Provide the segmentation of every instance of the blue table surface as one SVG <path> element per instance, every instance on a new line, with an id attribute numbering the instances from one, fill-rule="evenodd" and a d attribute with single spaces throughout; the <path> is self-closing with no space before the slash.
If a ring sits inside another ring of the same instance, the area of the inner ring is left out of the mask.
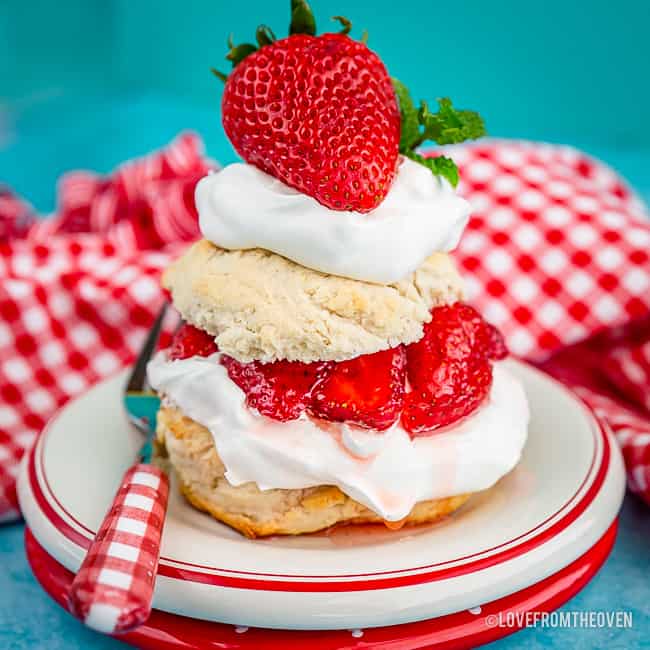
<path id="1" fill-rule="evenodd" d="M 77 98 L 53 97 L 11 113 L 0 113 L 0 180 L 14 187 L 43 212 L 54 208 L 54 184 L 60 172 L 79 167 L 107 171 L 120 161 L 162 145 L 181 129 L 192 128 L 205 136 L 209 154 L 223 162 L 234 161 L 234 155 L 221 133 L 217 108 L 186 105 L 179 100 L 149 93 L 122 97 L 85 98 L 82 104 Z M 606 564 L 585 589 L 562 608 L 566 611 L 629 611 L 633 615 L 632 629 L 527 629 L 485 647 L 505 649 L 525 647 L 531 649 L 572 647 L 576 650 L 596 648 L 633 648 L 650 647 L 650 508 L 629 494 L 623 506 L 617 543 Z M 40 588 L 31 574 L 23 549 L 23 525 L 13 524 L 0 527 L 0 648 L 20 650 L 47 648 L 52 650 L 113 649 L 124 647 L 120 642 L 100 636 L 86 629 L 52 602 Z M 650 200 L 650 151 L 626 149 L 595 143 L 577 143 L 616 168 L 632 183 L 646 200 Z"/>

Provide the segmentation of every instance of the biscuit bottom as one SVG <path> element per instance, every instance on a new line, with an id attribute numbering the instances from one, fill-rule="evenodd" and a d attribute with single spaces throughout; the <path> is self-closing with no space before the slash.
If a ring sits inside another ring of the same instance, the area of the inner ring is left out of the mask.
<path id="1" fill-rule="evenodd" d="M 177 474 L 181 492 L 192 505 L 250 538 L 278 535 L 295 535 L 319 531 L 338 524 L 384 523 L 390 528 L 434 522 L 455 511 L 467 501 L 472 494 L 466 494 L 418 502 L 407 517 L 399 522 L 386 522 L 374 512 L 346 495 L 334 486 L 320 486 L 301 489 L 283 489 L 259 490 L 255 482 L 233 487 L 225 478 L 225 468 L 217 453 L 210 431 L 175 408 L 163 407 L 159 411 L 157 423 L 157 457 L 159 461 L 167 458 Z"/>

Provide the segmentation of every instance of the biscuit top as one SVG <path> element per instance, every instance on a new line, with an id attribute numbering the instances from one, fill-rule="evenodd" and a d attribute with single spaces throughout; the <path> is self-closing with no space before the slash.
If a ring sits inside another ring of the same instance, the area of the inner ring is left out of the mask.
<path id="1" fill-rule="evenodd" d="M 187 322 L 214 335 L 220 351 L 242 362 L 257 360 L 265 363 L 283 359 L 306 362 L 321 360 L 340 361 L 417 341 L 423 335 L 423 324 L 430 321 L 432 307 L 462 299 L 462 283 L 450 257 L 443 253 L 434 253 L 405 279 L 386 285 L 374 284 L 327 274 L 301 266 L 279 255 L 260 249 L 228 251 L 202 239 L 191 247 L 163 273 L 163 286 L 171 292 L 174 305 Z"/>

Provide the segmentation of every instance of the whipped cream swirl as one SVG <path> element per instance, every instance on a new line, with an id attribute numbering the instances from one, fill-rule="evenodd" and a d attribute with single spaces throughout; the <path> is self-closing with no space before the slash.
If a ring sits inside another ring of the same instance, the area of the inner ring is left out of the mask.
<path id="1" fill-rule="evenodd" d="M 195 198 L 201 232 L 205 238 L 218 246 L 230 250 L 260 248 L 274 252 L 306 267 L 326 273 L 363 281 L 387 284 L 401 280 L 417 269 L 428 256 L 436 251 L 447 252 L 456 247 L 468 220 L 469 204 L 457 195 L 448 182 L 414 161 L 403 157 L 393 183 L 384 201 L 374 210 L 367 214 L 332 210 L 251 165 L 235 163 L 205 177 L 197 184 Z"/>
<path id="2" fill-rule="evenodd" d="M 148 374 L 151 385 L 187 415 L 210 430 L 218 453 L 226 468 L 226 479 L 235 486 L 254 481 L 261 489 L 298 489 L 322 485 L 334 485 L 387 520 L 396 521 L 406 517 L 417 501 L 454 496 L 488 488 L 514 467 L 519 460 L 526 439 L 529 411 L 523 388 L 503 364 L 495 364 L 492 390 L 487 403 L 473 415 L 455 426 L 429 436 L 412 439 L 398 422 L 386 431 L 371 431 L 344 424 L 319 421 L 304 415 L 290 422 L 279 422 L 260 415 L 246 406 L 245 394 L 229 377 L 217 354 L 170 361 L 162 351 L 148 365 Z"/>

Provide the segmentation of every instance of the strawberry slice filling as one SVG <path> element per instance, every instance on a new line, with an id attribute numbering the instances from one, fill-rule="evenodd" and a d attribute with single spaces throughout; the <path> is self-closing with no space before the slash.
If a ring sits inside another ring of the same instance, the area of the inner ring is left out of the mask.
<path id="1" fill-rule="evenodd" d="M 492 369 L 490 361 L 505 358 L 507 352 L 503 339 L 498 330 L 484 321 L 475 309 L 462 302 L 449 306 L 438 307 L 432 311 L 432 321 L 424 326 L 424 335 L 418 342 L 407 346 L 407 371 L 411 390 L 407 396 L 402 418 L 403 427 L 414 437 L 454 423 L 474 412 L 488 396 L 492 383 Z"/>
<path id="2" fill-rule="evenodd" d="M 364 427 L 382 430 L 388 428 L 398 419 L 404 404 L 406 366 L 406 356 L 403 346 L 359 357 L 335 364 L 314 384 L 308 408 L 313 415 L 331 421 L 348 422 Z"/>
<path id="3" fill-rule="evenodd" d="M 431 322 L 425 325 L 423 337 L 416 343 L 362 356 L 343 362 L 319 362 L 309 363 L 282 361 L 265 364 L 259 362 L 243 363 L 223 354 L 221 360 L 231 378 L 246 394 L 248 406 L 257 410 L 262 415 L 281 421 L 293 420 L 305 413 L 315 417 L 377 430 L 387 429 L 399 420 L 412 437 L 429 434 L 437 429 L 451 425 L 476 411 L 489 394 L 492 383 L 492 361 L 507 357 L 507 350 L 499 330 L 484 321 L 475 309 L 463 303 L 433 308 Z M 169 359 L 181 359 L 196 355 L 207 356 L 219 351 L 212 336 L 186 323 L 176 334 L 169 352 Z"/>
<path id="4" fill-rule="evenodd" d="M 267 364 L 257 362 L 241 363 L 225 354 L 222 358 L 222 363 L 226 368 L 230 377 L 247 395 L 247 403 L 249 407 L 257 409 L 260 414 L 282 421 L 296 419 L 309 407 L 312 391 L 319 378 L 328 372 L 330 364 L 321 362 L 307 363 L 283 361 Z"/>
<path id="5" fill-rule="evenodd" d="M 169 358 L 173 360 L 178 359 L 183 359 L 195 356 L 209 356 L 218 351 L 214 338 L 208 333 L 185 322 L 174 335 L 168 354 Z"/>

